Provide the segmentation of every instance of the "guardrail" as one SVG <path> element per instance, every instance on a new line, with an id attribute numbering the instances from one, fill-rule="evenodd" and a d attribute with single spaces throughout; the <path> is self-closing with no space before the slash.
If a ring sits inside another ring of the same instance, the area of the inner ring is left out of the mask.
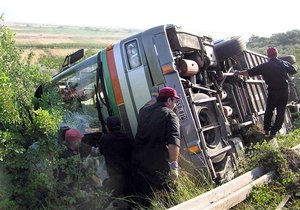
<path id="1" fill-rule="evenodd" d="M 188 210 L 201 209 L 227 209 L 232 207 L 244 200 L 254 185 L 263 183 L 271 181 L 274 172 L 270 172 L 264 175 L 262 167 L 258 167 L 226 183 L 220 186 L 198 196 L 194 198 L 182 203 L 171 208 L 168 210 L 183 210 L 190 209 Z"/>
<path id="2" fill-rule="evenodd" d="M 228 209 L 238 204 L 245 200 L 252 189 L 255 185 L 260 184 L 267 183 L 272 181 L 274 175 L 274 171 L 269 172 L 265 174 L 262 167 L 257 167 L 252 170 L 224 184 L 198 196 L 168 209 L 171 210 L 194 210 L 199 209 L 211 210 Z M 300 144 L 292 148 L 300 153 Z"/>

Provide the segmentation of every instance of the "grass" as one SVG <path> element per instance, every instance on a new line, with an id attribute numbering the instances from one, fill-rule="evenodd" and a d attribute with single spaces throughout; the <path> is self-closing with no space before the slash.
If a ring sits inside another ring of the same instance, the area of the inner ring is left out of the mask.
<path id="1" fill-rule="evenodd" d="M 300 144 L 300 129 L 297 129 L 285 135 L 280 135 L 277 137 L 277 141 L 280 147 L 292 148 L 293 147 L 299 144 Z"/>
<path id="2" fill-rule="evenodd" d="M 300 154 L 290 148 L 300 144 L 300 130 L 297 129 L 285 135 L 278 135 L 277 140 L 279 147 L 277 148 L 273 146 L 268 142 L 266 141 L 255 144 L 248 148 L 251 153 L 247 155 L 245 162 L 247 166 L 243 165 L 246 170 L 251 167 L 259 165 L 264 166 L 265 170 L 268 171 L 275 170 L 275 178 L 270 184 L 256 185 L 246 200 L 233 208 L 233 210 L 254 209 L 276 209 L 279 204 L 286 195 L 292 195 L 291 199 L 286 205 L 284 209 L 300 209 L 300 198 L 299 194 L 300 184 Z"/>
<path id="3" fill-rule="evenodd" d="M 172 183 L 172 191 L 162 191 L 156 192 L 151 200 L 151 208 L 149 209 L 157 210 L 170 208 L 193 198 L 202 194 L 214 188 L 214 185 L 210 178 L 209 172 L 205 170 L 200 170 L 194 167 L 193 164 L 181 156 L 179 161 L 180 167 L 180 175 L 178 179 L 175 183 Z"/>
<path id="4" fill-rule="evenodd" d="M 300 173 L 299 169 L 300 163 L 300 155 L 289 149 L 294 146 L 300 144 L 300 129 L 295 130 L 286 135 L 279 135 L 278 140 L 279 148 L 276 148 L 268 142 L 263 140 L 263 136 L 260 131 L 257 131 L 258 128 L 251 128 L 248 134 L 250 137 L 248 140 L 254 136 L 256 131 L 257 136 L 254 143 L 246 149 L 250 154 L 246 154 L 246 158 L 241 163 L 240 170 L 248 171 L 259 165 L 263 165 L 266 171 L 276 170 L 276 179 L 271 184 L 259 185 L 254 188 L 248 198 L 243 202 L 232 208 L 234 210 L 255 209 L 275 209 L 282 200 L 287 194 L 293 194 L 292 198 L 286 206 L 290 209 L 300 209 L 300 199 L 296 195 L 300 188 Z M 200 177 L 195 176 L 191 171 L 191 168 L 186 168 L 189 164 L 183 160 L 179 162 L 184 165 L 180 172 L 180 177 L 177 183 L 176 189 L 170 193 L 168 192 L 161 192 L 156 194 L 152 201 L 152 205 L 151 209 L 159 210 L 162 209 L 166 209 L 193 198 L 202 194 L 210 190 L 214 187 L 208 178 L 202 174 L 204 173 L 199 171 Z"/>

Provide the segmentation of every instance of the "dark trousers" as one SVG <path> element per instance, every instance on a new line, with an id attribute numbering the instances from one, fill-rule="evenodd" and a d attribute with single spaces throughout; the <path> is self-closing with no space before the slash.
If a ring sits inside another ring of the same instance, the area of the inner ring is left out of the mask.
<path id="1" fill-rule="evenodd" d="M 131 179 L 130 179 L 129 175 L 113 175 L 115 176 L 111 176 L 103 181 L 103 190 L 110 193 L 112 197 L 127 196 L 131 195 L 131 187 L 130 183 Z"/>
<path id="2" fill-rule="evenodd" d="M 140 173 L 136 172 L 132 174 L 132 182 L 133 196 L 132 203 L 133 209 L 142 209 L 144 208 L 149 209 L 151 206 L 151 201 L 154 197 L 154 194 L 160 191 L 167 191 L 167 192 L 174 188 L 174 186 L 170 184 L 166 179 L 165 182 L 160 184 L 156 184 L 152 183 L 144 176 Z"/>
<path id="3" fill-rule="evenodd" d="M 132 189 L 133 195 L 132 202 L 132 206 L 137 209 L 142 208 L 149 208 L 151 205 L 151 199 L 153 198 L 154 188 L 153 190 L 153 185 L 142 175 L 138 173 L 133 173 L 132 177 Z"/>
<path id="4" fill-rule="evenodd" d="M 269 91 L 268 94 L 267 103 L 264 118 L 264 130 L 267 131 L 271 131 L 271 134 L 274 135 L 280 130 L 284 121 L 285 113 L 286 106 L 288 101 L 289 90 L 287 89 L 282 89 L 284 90 Z M 272 116 L 273 118 L 273 113 L 276 108 L 276 116 L 275 121 L 273 126 L 271 126 Z"/>

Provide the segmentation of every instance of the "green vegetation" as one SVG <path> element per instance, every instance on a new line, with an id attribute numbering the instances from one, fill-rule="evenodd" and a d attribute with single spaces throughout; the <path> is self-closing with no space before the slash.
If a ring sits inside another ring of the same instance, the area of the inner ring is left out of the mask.
<path id="1" fill-rule="evenodd" d="M 249 40 L 246 47 L 253 51 L 258 52 L 262 54 L 266 54 L 266 49 L 269 47 L 275 47 L 277 48 L 279 52 L 279 56 L 284 56 L 291 55 L 295 56 L 296 60 L 296 66 L 300 67 L 300 30 L 294 30 L 284 33 L 280 33 L 274 34 L 270 37 L 269 38 L 252 35 Z M 299 69 L 298 71 L 295 82 L 297 89 L 300 90 L 300 80 L 299 76 L 300 74 Z"/>
<path id="2" fill-rule="evenodd" d="M 247 150 L 246 158 L 241 162 L 241 168 L 244 168 L 244 171 L 248 171 L 257 166 L 263 166 L 266 172 L 275 171 L 275 180 L 268 184 L 259 185 L 254 187 L 246 201 L 234 207 L 233 210 L 246 209 L 275 209 L 286 195 L 291 195 L 291 201 L 285 205 L 289 209 L 300 209 L 300 199 L 298 194 L 300 187 L 300 154 L 290 148 L 296 145 L 300 144 L 300 131 L 299 128 L 286 135 L 280 135 L 277 139 L 279 147 L 275 147 L 269 142 L 264 141 L 250 146 Z"/>
<path id="3" fill-rule="evenodd" d="M 296 59 L 297 63 L 296 63 L 299 67 L 300 61 L 300 30 L 294 30 L 284 33 L 280 33 L 274 34 L 270 37 L 269 38 L 252 35 L 249 39 L 246 47 L 256 52 L 258 52 L 262 54 L 266 54 L 266 49 L 269 47 L 274 47 L 278 48 L 279 54 L 279 56 L 292 55 L 294 55 Z"/>
<path id="4" fill-rule="evenodd" d="M 60 136 L 58 135 L 58 125 L 62 120 L 61 97 L 54 91 L 43 95 L 39 103 L 39 108 L 35 109 L 37 99 L 33 96 L 38 84 L 43 84 L 47 85 L 50 80 L 50 75 L 44 72 L 37 66 L 31 64 L 32 54 L 22 60 L 22 51 L 15 45 L 13 32 L 1 24 L 0 27 L 0 117 L 1 121 L 0 138 L 0 209 L 65 209 L 69 208 L 78 209 L 83 207 L 93 209 L 109 197 L 109 195 L 105 195 L 100 189 L 93 189 L 89 184 L 91 179 L 88 179 L 95 168 L 83 169 L 80 157 L 76 156 L 70 161 L 64 161 L 58 157 L 64 146 L 57 143 Z M 66 182 L 58 182 L 57 171 L 61 168 L 65 168 L 67 165 L 71 170 L 67 171 L 68 175 L 73 178 L 76 184 L 71 188 L 67 179 Z M 45 65 L 51 66 L 55 64 L 45 62 Z"/>
<path id="5" fill-rule="evenodd" d="M 66 56 L 62 56 L 54 55 L 46 49 L 46 51 L 45 49 L 46 54 L 39 56 L 38 61 L 37 59 L 37 64 L 40 68 L 40 72 L 41 71 L 48 74 L 53 76 L 54 75 L 58 73 L 62 70 L 62 65 L 64 61 L 65 57 Z M 84 56 L 82 59 L 84 59 L 88 57 L 93 55 L 93 54 L 97 53 L 97 51 L 93 49 L 89 49 L 85 51 L 85 55 Z"/>
<path id="6" fill-rule="evenodd" d="M 175 182 L 176 186 L 177 187 L 173 186 L 173 191 L 170 192 L 164 191 L 156 193 L 151 203 L 152 204 L 151 209 L 157 210 L 170 208 L 183 202 L 193 198 L 202 194 L 214 188 L 213 182 L 209 179 L 210 176 L 208 171 L 196 169 L 190 162 L 181 157 L 179 161 L 180 165 L 180 174 L 179 179 Z"/>
<path id="7" fill-rule="evenodd" d="M 26 151 L 31 144 L 37 141 L 42 141 L 49 146 L 50 149 L 54 147 L 53 143 L 56 138 L 57 126 L 61 118 L 59 110 L 54 107 L 52 108 L 48 105 L 48 110 L 42 108 L 36 111 L 33 105 L 34 100 L 33 95 L 37 84 L 46 83 L 50 80 L 50 76 L 41 73 L 36 66 L 31 65 L 32 54 L 22 60 L 21 55 L 22 51 L 16 47 L 13 38 L 13 33 L 1 24 L 0 29 L 0 116 L 2 128 L 0 131 L 0 137 L 1 141 L 0 148 L 0 157 L 3 177 L 8 176 L 11 182 L 1 182 L 7 190 L 6 193 L 1 195 L 1 209 L 15 208 L 17 209 L 21 206 L 29 208 L 36 203 L 30 201 L 36 200 L 33 194 L 36 194 L 36 186 L 30 181 L 29 174 L 29 160 Z M 2 22 L 2 16 L 0 19 Z"/>
<path id="8" fill-rule="evenodd" d="M 94 27 L 63 26 L 47 26 L 30 24 L 24 25 L 17 24 L 10 26 L 11 30 L 16 33 L 16 46 L 22 48 L 43 49 L 47 48 L 54 49 L 54 48 L 61 49 L 75 48 L 76 49 L 82 48 L 87 49 L 101 49 L 105 47 L 109 44 L 120 40 L 125 37 L 138 32 L 137 30 L 123 29 L 100 28 Z M 53 40 L 50 42 L 44 43 L 40 41 L 44 39 Z M 27 41 L 23 40 L 24 37 L 28 39 Z M 22 41 L 18 41 L 20 38 Z"/>
<path id="9" fill-rule="evenodd" d="M 8 27 L 15 33 L 14 39 L 16 47 L 23 49 L 22 56 L 24 57 L 28 56 L 29 49 L 32 57 L 31 62 L 36 65 L 41 67 L 42 71 L 53 75 L 59 72 L 66 55 L 70 54 L 80 49 L 85 49 L 85 58 L 95 53 L 113 43 L 117 42 L 123 38 L 138 32 L 137 30 L 125 29 L 118 29 L 104 28 L 90 27 L 68 26 L 40 25 L 34 24 L 13 24 Z"/>
<path id="10" fill-rule="evenodd" d="M 264 140 L 262 135 L 258 135 L 256 143 L 252 144 L 245 149 L 245 158 L 240 161 L 239 172 L 242 174 L 258 166 L 263 166 L 266 173 L 273 170 L 275 171 L 275 180 L 269 184 L 259 185 L 253 189 L 248 198 L 243 202 L 232 208 L 233 210 L 252 209 L 275 209 L 284 197 L 288 194 L 292 195 L 291 201 L 287 205 L 288 209 L 300 209 L 300 199 L 296 195 L 300 188 L 300 154 L 299 154 L 289 148 L 294 146 L 300 144 L 300 132 L 299 128 L 286 135 L 279 135 L 278 140 L 279 148 L 274 147 L 272 143 Z M 172 192 L 163 192 L 157 195 L 152 201 L 152 205 L 151 209 L 166 209 L 202 194 L 213 187 L 209 180 L 202 175 L 202 176 L 196 178 L 188 173 L 186 172 L 191 170 L 186 167 L 185 163 L 181 170 L 181 176 L 178 182 L 178 187 Z M 246 134 L 250 137 L 260 132 L 256 127 L 248 129 L 251 130 Z M 181 164 L 184 161 L 180 160 Z"/>
<path id="11" fill-rule="evenodd" d="M 119 40 L 123 36 L 135 32 L 130 30 L 118 31 L 106 29 L 97 29 L 89 27 L 70 28 L 66 27 L 58 27 L 54 30 L 50 27 L 34 27 L 27 25 L 22 28 L 13 28 L 14 32 L 21 33 L 28 30 L 35 34 L 47 33 L 52 34 L 64 34 L 68 33 L 77 34 L 75 43 L 70 42 L 59 44 L 16 44 L 13 32 L 0 23 L 0 124 L 6 128 L 0 131 L 0 209 L 78 209 L 83 208 L 92 209 L 106 202 L 109 196 L 98 189 L 92 188 L 87 185 L 87 174 L 79 170 L 75 175 L 77 182 L 73 191 L 59 195 L 58 191 L 67 186 L 63 184 L 58 186 L 53 173 L 57 167 L 66 164 L 58 161 L 58 155 L 62 148 L 57 145 L 57 126 L 61 120 L 60 97 L 56 94 L 43 96 L 38 110 L 33 109 L 36 101 L 33 95 L 38 84 L 47 84 L 54 71 L 58 72 L 65 56 L 52 54 L 49 49 L 68 48 L 83 48 L 88 49 L 86 56 L 94 54 L 95 50 L 106 46 L 94 42 L 89 44 L 87 37 L 97 34 L 103 38 Z M 300 201 L 296 194 L 300 188 L 299 155 L 287 148 L 300 144 L 300 130 L 297 129 L 287 135 L 278 137 L 279 148 L 275 148 L 267 142 L 262 142 L 258 138 L 257 143 L 248 146 L 245 160 L 241 162 L 241 168 L 247 171 L 259 165 L 263 165 L 266 171 L 276 170 L 276 181 L 268 185 L 257 186 L 252 192 L 246 202 L 239 205 L 234 209 L 274 209 L 282 199 L 285 194 L 293 194 L 293 200 L 287 204 L 288 208 L 295 209 L 300 209 Z M 181 174 L 175 190 L 171 192 L 163 192 L 157 195 L 152 201 L 153 209 L 165 209 L 190 199 L 214 187 L 201 170 L 198 176 L 192 175 L 191 170 L 195 170 L 188 167 L 190 163 L 180 160 Z M 295 54 L 299 64 L 300 59 L 299 36 L 299 30 L 285 33 L 287 34 L 274 35 L 270 38 L 251 37 L 248 44 L 249 48 L 264 54 L 267 46 L 274 45 L 282 49 L 281 54 Z M 45 49 L 46 54 L 38 57 L 37 62 L 33 64 L 33 52 L 24 58 L 20 55 L 24 52 L 19 48 L 28 49 Z M 43 167 L 32 169 L 33 163 L 42 163 Z M 74 159 L 74 166 L 79 163 L 80 159 Z M 84 37 L 81 43 L 79 36 Z M 288 44 L 285 40 L 291 40 Z"/>
<path id="12" fill-rule="evenodd" d="M 277 47 L 281 55 L 294 55 L 295 53 L 295 49 L 300 47 L 300 30 L 293 30 L 285 33 L 280 33 L 274 34 L 270 37 L 269 38 L 252 35 L 249 39 L 248 44 L 247 42 L 247 47 L 263 54 L 265 54 L 266 48 L 269 47 Z"/>

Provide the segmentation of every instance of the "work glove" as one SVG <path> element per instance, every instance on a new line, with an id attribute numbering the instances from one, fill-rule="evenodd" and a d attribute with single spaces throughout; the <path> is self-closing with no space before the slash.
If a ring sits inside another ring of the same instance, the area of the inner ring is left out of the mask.
<path id="1" fill-rule="evenodd" d="M 170 172 L 170 177 L 172 181 L 173 179 L 173 181 L 177 179 L 179 175 L 178 170 L 178 162 L 176 161 L 171 161 L 173 162 L 169 162 Z"/>

